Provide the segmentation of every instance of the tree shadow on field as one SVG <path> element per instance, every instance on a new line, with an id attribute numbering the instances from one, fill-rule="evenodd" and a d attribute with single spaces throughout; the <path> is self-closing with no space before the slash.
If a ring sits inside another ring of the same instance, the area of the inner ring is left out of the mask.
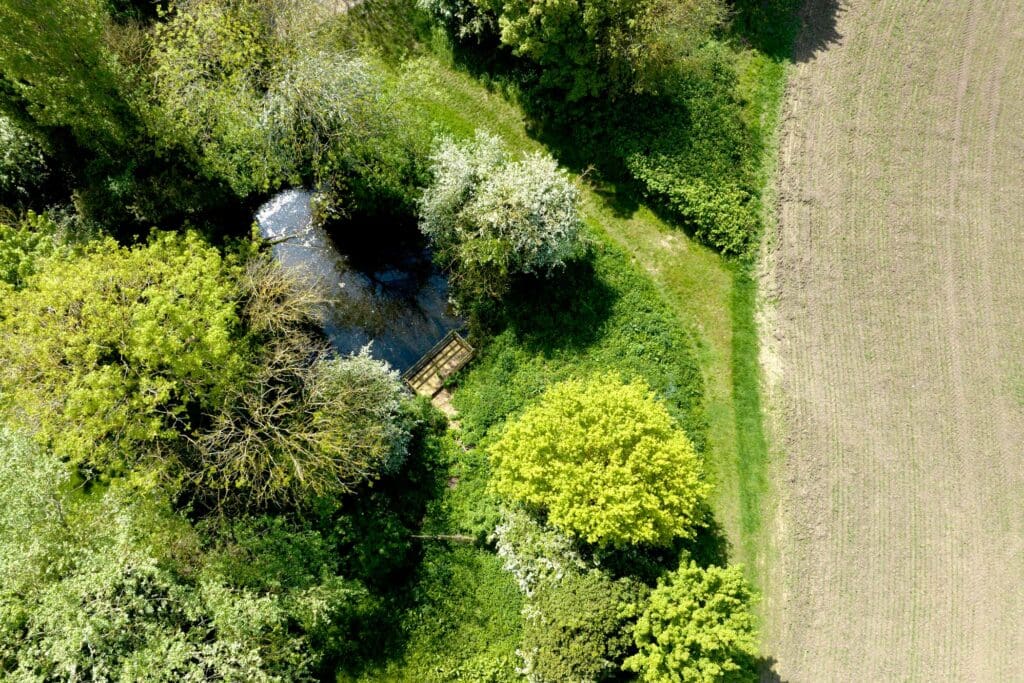
<path id="1" fill-rule="evenodd" d="M 759 673 L 759 683 L 787 683 L 775 670 L 778 661 L 772 656 L 758 658 L 757 664 Z"/>
<path id="2" fill-rule="evenodd" d="M 807 0 L 799 13 L 799 28 L 793 50 L 793 61 L 799 63 L 811 61 L 820 53 L 841 42 L 843 36 L 837 31 L 837 23 L 840 13 L 844 11 L 848 0 Z"/>

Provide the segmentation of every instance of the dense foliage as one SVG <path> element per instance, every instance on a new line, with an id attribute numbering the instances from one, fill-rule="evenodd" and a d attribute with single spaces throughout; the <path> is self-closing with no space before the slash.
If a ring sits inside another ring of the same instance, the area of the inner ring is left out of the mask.
<path id="1" fill-rule="evenodd" d="M 630 578 L 613 579 L 584 559 L 576 549 L 571 539 L 544 525 L 522 510 L 507 509 L 494 533 L 499 555 L 504 561 L 504 568 L 512 574 L 524 595 L 522 640 L 517 651 L 522 660 L 521 670 L 529 680 L 539 683 L 566 681 L 600 681 L 615 676 L 632 645 L 631 630 L 647 588 Z"/>
<path id="2" fill-rule="evenodd" d="M 472 141 L 461 144 L 446 139 L 432 158 L 433 182 L 425 189 L 420 208 L 420 228 L 430 239 L 442 264 L 452 272 L 455 286 L 469 300 L 485 296 L 500 296 L 508 290 L 511 275 L 522 274 L 549 276 L 582 253 L 582 221 L 578 212 L 579 192 L 550 156 L 535 153 L 515 162 L 499 138 L 479 132 Z"/>
<path id="3" fill-rule="evenodd" d="M 569 101 L 608 94 L 619 95 L 631 92 L 656 92 L 664 88 L 674 71 L 725 22 L 728 7 L 720 0 L 689 0 L 685 2 L 662 0 L 586 0 L 582 2 L 563 0 L 541 3 L 524 0 L 420 0 L 420 5 L 437 17 L 463 38 L 485 38 L 494 32 L 515 55 L 529 59 L 539 67 L 541 85 L 562 90 Z"/>
<path id="4" fill-rule="evenodd" d="M 0 0 L 0 678 L 18 680 L 277 680 L 556 681 L 745 679 L 756 664 L 750 592 L 737 570 L 709 567 L 699 548 L 712 543 L 702 463 L 707 438 L 697 342 L 652 282 L 603 234 L 603 220 L 631 221 L 642 195 L 722 252 L 749 254 L 758 226 L 757 125 L 744 100 L 740 63 L 722 0 L 551 0 L 375 0 L 371 3 L 328 3 L 311 0 L 71 0 L 67 2 Z M 251 208 L 280 186 L 315 187 L 318 213 L 334 236 L 355 237 L 371 249 L 417 221 L 469 319 L 477 356 L 453 381 L 458 430 L 424 399 L 410 399 L 395 372 L 365 351 L 343 357 L 328 347 L 320 328 L 326 293 L 288 275 L 248 233 Z M 454 46 L 435 25 L 437 18 L 464 42 Z M 739 22 L 761 15 L 741 0 Z"/>
<path id="5" fill-rule="evenodd" d="M 82 495 L 60 460 L 6 431 L 0 431 L 0 673 L 22 680 L 141 680 L 172 681 L 309 679 L 324 659 L 344 651 L 352 634 L 348 620 L 373 607 L 365 587 L 337 575 L 337 563 L 320 533 L 295 530 L 279 520 L 244 519 L 235 522 L 229 534 L 201 534 L 151 493 L 141 494 L 116 484 L 103 494 Z"/>
<path id="6" fill-rule="evenodd" d="M 125 94 L 122 73 L 115 56 L 106 46 L 104 36 L 110 21 L 103 0 L 45 0 L 38 2 L 4 2 L 0 5 L 0 72 L 0 102 L 9 113 L 20 114 L 24 120 L 49 130 L 64 128 L 70 130 L 79 146 L 107 156 L 115 155 L 131 139 L 136 124 L 134 111 Z"/>
<path id="7" fill-rule="evenodd" d="M 529 680 L 539 683 L 558 683 L 562 681 L 599 681 L 608 679 L 618 673 L 621 662 L 631 645 L 630 633 L 638 598 L 638 585 L 627 579 L 612 580 L 599 571 L 593 570 L 583 573 L 569 572 L 558 581 L 545 581 L 538 586 L 524 611 L 524 631 L 520 653 L 524 660 L 523 670 Z"/>
<path id="8" fill-rule="evenodd" d="M 550 388 L 538 402 L 510 424 L 489 450 L 495 467 L 494 485 L 499 494 L 545 512 L 551 523 L 589 542 L 602 545 L 663 544 L 692 533 L 709 486 L 703 481 L 700 464 L 690 441 L 643 382 L 624 383 L 613 375 L 601 375 L 585 380 L 570 380 Z"/>
<path id="9" fill-rule="evenodd" d="M 752 593 L 739 567 L 722 568 L 713 566 L 703 569 L 691 562 L 675 571 L 659 582 L 636 626 L 634 636 L 639 652 L 626 662 L 627 669 L 638 672 L 642 680 L 651 683 L 716 683 L 728 681 L 753 681 L 758 679 L 756 630 L 754 617 L 750 610 Z"/>
<path id="10" fill-rule="evenodd" d="M 24 288 L 0 302 L 0 387 L 14 419 L 27 428 L 35 428 L 57 453 L 95 472 L 117 472 L 141 459 L 162 457 L 201 412 L 214 410 L 244 373 L 247 361 L 240 335 L 236 303 L 240 295 L 232 264 L 194 235 L 157 234 L 149 244 L 128 250 L 109 240 L 94 244 L 84 256 L 45 263 Z"/>
<path id="11" fill-rule="evenodd" d="M 32 191 L 40 185 L 47 175 L 47 166 L 42 147 L 38 141 L 26 132 L 12 120 L 0 113 L 0 203 L 12 202 L 27 199 Z"/>
<path id="12" fill-rule="evenodd" d="M 255 262 L 244 272 L 237 258 L 225 258 L 194 234 L 159 233 L 145 246 L 127 250 L 109 241 L 92 244 L 83 256 L 46 261 L 24 288 L 7 297 L 0 312 L 3 367 L 0 384 L 12 418 L 86 473 L 108 476 L 128 473 L 143 463 L 176 480 L 183 477 L 201 490 L 202 496 L 223 502 L 238 498 L 253 506 L 344 492 L 402 461 L 407 434 L 397 425 L 401 389 L 396 374 L 364 355 L 333 360 L 303 328 L 312 318 L 316 298 L 283 277 L 279 268 Z"/>

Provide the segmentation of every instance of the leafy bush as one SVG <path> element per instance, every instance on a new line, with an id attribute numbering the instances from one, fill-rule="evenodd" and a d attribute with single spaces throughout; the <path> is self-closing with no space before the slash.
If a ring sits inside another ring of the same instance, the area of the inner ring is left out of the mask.
<path id="1" fill-rule="evenodd" d="M 213 548 L 203 550 L 204 540 L 186 520 L 169 511 L 157 491 L 142 496 L 116 484 L 105 492 L 84 493 L 70 486 L 68 472 L 55 456 L 40 452 L 8 432 L 0 432 L 0 674 L 15 679 L 201 681 L 213 679 L 259 681 L 311 679 L 326 659 L 351 648 L 349 627 L 371 606 L 364 588 L 335 574 L 337 560 L 316 532 L 259 519 L 233 522 L 232 539 L 213 533 Z"/>
<path id="2" fill-rule="evenodd" d="M 107 47 L 105 37 L 110 23 L 104 0 L 41 0 L 37 2 L 5 2 L 0 5 L 0 76 L 5 88 L 3 102 L 11 111 L 25 115 L 38 126 L 52 132 L 64 127 L 70 130 L 77 144 L 109 159 L 124 149 L 136 133 L 137 121 L 116 59 Z"/>
<path id="3" fill-rule="evenodd" d="M 195 155 L 204 174 L 213 179 L 222 179 L 240 196 L 267 189 L 285 173 L 271 147 L 264 123 L 263 93 L 272 77 L 273 58 L 281 47 L 276 44 L 259 1 L 247 0 L 238 3 L 218 2 L 175 3 L 170 6 L 166 20 L 155 25 L 153 83 L 157 106 L 149 110 L 149 124 L 157 140 L 164 146 L 181 146 Z"/>
<path id="4" fill-rule="evenodd" d="M 531 682 L 603 681 L 617 672 L 632 643 L 630 635 L 632 622 L 638 614 L 637 606 L 646 588 L 631 579 L 613 580 L 581 557 L 572 540 L 554 529 L 547 527 L 521 509 L 513 508 L 504 510 L 503 519 L 494 532 L 498 556 L 504 560 L 503 568 L 514 576 L 525 597 L 523 610 L 524 624 L 519 653 L 523 661 L 522 671 Z"/>
<path id="5" fill-rule="evenodd" d="M 546 527 L 524 511 L 517 508 L 505 508 L 501 521 L 496 527 L 493 534 L 496 543 L 497 555 L 504 560 L 503 568 L 514 576 L 520 590 L 529 597 L 541 583 L 557 581 L 567 574 L 585 571 L 589 567 L 577 551 L 572 540 L 555 530 Z"/>
<path id="6" fill-rule="evenodd" d="M 612 580 L 598 570 L 584 572 L 569 572 L 560 578 L 541 581 L 524 608 L 524 625 L 520 653 L 524 660 L 523 672 L 529 681 L 536 683 L 560 683 L 564 681 L 600 681 L 609 679 L 619 672 L 621 664 L 632 645 L 631 627 L 637 613 L 637 605 L 643 593 L 643 586 L 628 579 Z"/>
<path id="7" fill-rule="evenodd" d="M 485 39 L 497 32 L 502 43 L 517 56 L 526 58 L 540 67 L 540 86 L 560 90 L 570 103 L 589 97 L 624 95 L 633 92 L 659 92 L 663 84 L 726 20 L 728 9 L 723 0 L 693 0 L 683 3 L 666 0 L 627 1 L 623 0 L 556 0 L 539 4 L 528 0 L 420 0 L 419 4 L 461 38 Z"/>
<path id="8" fill-rule="evenodd" d="M 417 0 L 418 7 L 432 16 L 461 39 L 473 39 L 480 40 L 497 35 L 497 24 L 496 17 L 491 13 L 481 8 L 475 0 Z"/>
<path id="9" fill-rule="evenodd" d="M 344 214 L 356 209 L 372 211 L 397 200 L 411 208 L 412 190 L 422 179 L 422 155 L 395 115 L 369 62 L 359 57 L 290 44 L 282 36 L 295 8 L 277 8 L 255 0 L 240 2 L 180 3 L 172 6 L 171 17 L 157 28 L 154 80 L 157 103 L 149 118 L 156 137 L 166 146 L 179 145 L 192 151 L 204 173 L 212 179 L 222 179 L 241 197 L 286 183 L 310 182 L 320 188 L 331 210 Z"/>
<path id="10" fill-rule="evenodd" d="M 494 486 L 498 494 L 544 512 L 553 525 L 597 545 L 666 544 L 678 537 L 690 536 L 699 517 L 698 509 L 708 492 L 692 443 L 642 381 L 625 384 L 615 375 L 598 375 L 585 381 L 569 380 L 551 388 L 506 429 L 489 449 L 495 471 Z"/>
<path id="11" fill-rule="evenodd" d="M 284 64 L 282 76 L 271 85 L 266 97 L 265 118 L 272 152 L 280 158 L 278 164 L 294 181 L 300 178 L 310 180 L 318 187 L 325 202 L 320 206 L 335 214 L 394 212 L 412 212 L 419 187 L 425 180 L 426 145 L 421 143 L 404 119 L 402 105 L 386 93 L 374 68 L 364 59 L 343 54 L 320 51 L 311 53 L 301 52 Z"/>
<path id="12" fill-rule="evenodd" d="M 442 264 L 453 271 L 453 285 L 470 300 L 486 296 L 500 296 L 506 291 L 512 274 L 549 275 L 582 254 L 582 221 L 578 212 L 579 192 L 551 157 L 536 153 L 513 162 L 499 138 L 479 132 L 472 141 L 461 145 L 449 139 L 444 141 L 432 159 L 433 182 L 425 189 L 420 208 L 420 228 L 430 239 Z"/>
<path id="13" fill-rule="evenodd" d="M 713 43 L 700 50 L 687 72 L 672 80 L 672 98 L 641 98 L 616 116 L 617 120 L 630 122 L 617 125 L 615 146 L 627 169 L 649 198 L 691 227 L 698 237 L 727 254 L 746 254 L 756 242 L 760 224 L 760 211 L 753 168 L 757 161 L 757 146 L 754 134 L 744 122 L 736 92 L 736 73 L 731 57 L 721 45 Z"/>
<path id="14" fill-rule="evenodd" d="M 167 453 L 200 412 L 219 406 L 248 367 L 236 306 L 240 293 L 235 282 L 235 267 L 193 233 L 182 236 L 159 232 L 148 245 L 130 249 L 119 247 L 111 240 L 98 242 L 80 257 L 43 262 L 24 288 L 0 301 L 0 387 L 11 416 L 18 424 L 37 429 L 41 437 L 74 463 L 101 473 L 123 472 L 126 465 Z"/>
<path id="15" fill-rule="evenodd" d="M 754 616 L 749 609 L 753 595 L 739 567 L 722 568 L 714 566 L 703 569 L 692 562 L 660 580 L 636 626 L 634 636 L 639 653 L 627 659 L 626 669 L 640 673 L 641 680 L 651 683 L 715 683 L 729 681 L 755 681 L 758 677 L 756 662 L 758 648 Z"/>
<path id="16" fill-rule="evenodd" d="M 47 217 L 30 211 L 15 225 L 0 222 L 0 287 L 5 283 L 17 289 L 23 287 L 31 275 L 35 273 L 39 261 L 54 254 L 58 249 L 58 226 Z"/>

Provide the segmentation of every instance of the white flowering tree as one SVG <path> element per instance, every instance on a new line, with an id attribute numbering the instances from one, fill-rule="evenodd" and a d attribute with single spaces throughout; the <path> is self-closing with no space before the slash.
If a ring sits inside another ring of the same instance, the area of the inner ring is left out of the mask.
<path id="1" fill-rule="evenodd" d="M 420 206 L 420 229 L 430 238 L 440 263 L 452 273 L 453 283 L 461 297 L 501 296 L 507 289 L 510 276 L 521 273 L 547 277 L 584 252 L 583 225 L 579 212 L 579 191 L 551 156 L 537 152 L 514 161 L 499 138 L 479 131 L 474 139 L 462 144 L 446 138 L 432 157 L 432 183 L 425 189 Z"/>

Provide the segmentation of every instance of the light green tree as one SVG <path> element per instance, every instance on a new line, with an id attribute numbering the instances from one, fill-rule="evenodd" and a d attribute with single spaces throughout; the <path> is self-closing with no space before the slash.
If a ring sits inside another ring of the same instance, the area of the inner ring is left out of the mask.
<path id="1" fill-rule="evenodd" d="M 758 677 L 756 661 L 758 650 L 755 618 L 750 610 L 753 594 L 739 566 L 724 568 L 713 566 L 703 569 L 691 562 L 659 581 L 635 627 L 634 639 L 639 652 L 626 661 L 625 669 L 639 673 L 641 680 L 650 683 L 718 683 L 756 681 Z"/>
<path id="2" fill-rule="evenodd" d="M 39 434 L 59 454 L 99 472 L 120 472 L 139 459 L 156 456 L 175 445 L 200 414 L 217 409 L 249 365 L 237 311 L 239 296 L 235 267 L 193 233 L 182 236 L 160 232 L 146 245 L 128 249 L 106 240 L 95 244 L 82 256 L 42 261 L 23 289 L 6 295 L 0 303 L 0 396 L 12 421 Z"/>
<path id="3" fill-rule="evenodd" d="M 584 252 L 583 225 L 578 209 L 579 193 L 566 174 L 549 155 L 534 153 L 515 161 L 499 138 L 479 131 L 473 140 L 463 143 L 444 139 L 432 159 L 432 183 L 425 189 L 420 206 L 420 230 L 431 239 L 441 263 L 452 271 L 455 286 L 469 299 L 486 296 L 499 296 L 507 290 L 510 276 L 520 273 L 548 276 Z"/>
<path id="4" fill-rule="evenodd" d="M 670 543 L 674 538 L 691 536 L 699 519 L 699 510 L 709 490 L 692 443 L 643 381 L 624 383 L 616 375 L 602 374 L 583 380 L 570 380 L 551 387 L 535 404 L 509 424 L 489 450 L 494 471 L 493 486 L 499 495 L 522 503 L 547 515 L 548 522 L 587 542 L 605 546 Z"/>
<path id="5" fill-rule="evenodd" d="M 337 555 L 330 543 L 315 531 L 293 527 L 285 519 L 234 519 L 231 530 L 202 533 L 173 511 L 157 488 L 143 494 L 116 481 L 110 488 L 87 493 L 73 485 L 65 463 L 14 434 L 0 428 L 0 678 L 7 680 L 103 680 L 179 682 L 311 680 L 317 665 L 346 646 L 354 621 L 367 604 L 368 594 L 362 585 L 339 576 Z"/>

